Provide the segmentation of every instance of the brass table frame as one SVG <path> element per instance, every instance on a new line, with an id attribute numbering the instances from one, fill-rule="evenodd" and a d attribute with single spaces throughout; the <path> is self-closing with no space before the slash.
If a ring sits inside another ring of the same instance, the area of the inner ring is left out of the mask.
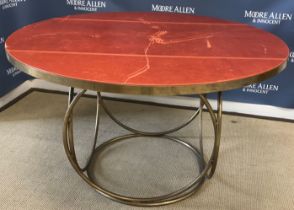
<path id="1" fill-rule="evenodd" d="M 217 104 L 217 111 L 215 114 L 206 96 L 207 95 L 199 95 L 200 101 L 200 106 L 190 118 L 183 124 L 175 128 L 160 132 L 148 132 L 137 130 L 126 125 L 119 121 L 109 110 L 106 106 L 100 93 L 101 92 L 97 92 L 97 104 L 95 128 L 94 139 L 91 154 L 85 166 L 81 167 L 79 164 L 76 156 L 75 147 L 73 136 L 73 111 L 78 101 L 87 90 L 81 90 L 78 94 L 74 95 L 74 88 L 70 87 L 69 94 L 68 107 L 64 118 L 63 139 L 65 151 L 68 158 L 72 166 L 83 180 L 101 194 L 111 199 L 125 204 L 137 206 L 156 206 L 170 204 L 184 199 L 192 195 L 202 184 L 206 179 L 210 179 L 213 175 L 216 168 L 220 143 L 222 115 L 222 93 L 218 91 Z M 149 197 L 145 198 L 137 197 L 131 197 L 115 193 L 108 190 L 101 186 L 93 180 L 92 171 L 90 164 L 94 155 L 100 152 L 109 146 L 124 140 L 141 136 L 153 137 L 162 137 L 180 144 L 191 150 L 194 154 L 198 161 L 200 173 L 194 180 L 193 182 L 185 186 L 180 189 L 168 194 L 155 197 Z M 115 137 L 97 146 L 97 141 L 100 117 L 100 107 L 104 109 L 108 116 L 116 123 L 125 129 L 131 132 L 131 134 Z M 175 137 L 171 137 L 167 135 L 181 129 L 193 121 L 200 114 L 200 131 L 199 135 L 200 141 L 200 147 L 199 149 L 188 143 Z M 205 106 L 209 113 L 213 125 L 214 133 L 214 143 L 211 155 L 208 161 L 205 161 L 203 152 L 202 125 L 202 114 L 204 106 Z"/>

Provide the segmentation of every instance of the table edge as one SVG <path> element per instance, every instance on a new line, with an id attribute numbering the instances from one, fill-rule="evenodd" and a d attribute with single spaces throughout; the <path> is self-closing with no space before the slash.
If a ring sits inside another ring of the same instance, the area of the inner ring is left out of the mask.
<path id="1" fill-rule="evenodd" d="M 240 79 L 229 81 L 204 84 L 187 85 L 169 86 L 152 86 L 142 85 L 140 86 L 136 85 L 116 84 L 106 83 L 102 83 L 91 81 L 82 80 L 60 76 L 51 74 L 48 72 L 38 68 L 31 66 L 20 61 L 11 55 L 9 53 L 5 47 L 6 56 L 9 62 L 14 66 L 20 70 L 36 78 L 43 79 L 47 81 L 63 85 L 77 88 L 103 92 L 118 93 L 140 95 L 158 95 L 165 96 L 178 95 L 201 94 L 223 91 L 241 88 L 247 85 L 260 82 L 269 78 L 279 73 L 285 69 L 287 65 L 287 59 L 282 63 L 278 66 L 270 70 L 260 74 Z"/>

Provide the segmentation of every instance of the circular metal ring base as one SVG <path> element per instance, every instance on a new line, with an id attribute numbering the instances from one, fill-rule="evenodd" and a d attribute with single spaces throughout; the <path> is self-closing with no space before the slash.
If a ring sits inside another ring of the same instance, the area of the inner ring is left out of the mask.
<path id="1" fill-rule="evenodd" d="M 95 171 L 94 162 L 99 159 L 99 155 L 106 149 L 115 144 L 122 141 L 132 139 L 139 137 L 147 137 L 139 134 L 130 134 L 128 135 L 120 136 L 109 140 L 105 142 L 96 148 L 90 161 L 89 167 L 87 169 L 87 175 L 92 187 L 94 187 L 96 191 L 109 198 L 122 203 L 130 205 L 139 206 L 156 206 L 170 204 L 184 199 L 192 195 L 201 186 L 205 179 L 206 175 L 204 170 L 207 165 L 203 158 L 201 152 L 196 148 L 190 144 L 177 138 L 166 136 L 153 137 L 149 136 L 146 138 L 163 138 L 177 143 L 183 146 L 191 151 L 195 157 L 197 161 L 199 170 L 199 174 L 192 182 L 185 186 L 171 193 L 154 197 L 149 197 L 145 198 L 141 197 L 132 197 L 123 195 L 113 192 L 109 191 L 99 184 L 95 177 L 94 172 Z"/>

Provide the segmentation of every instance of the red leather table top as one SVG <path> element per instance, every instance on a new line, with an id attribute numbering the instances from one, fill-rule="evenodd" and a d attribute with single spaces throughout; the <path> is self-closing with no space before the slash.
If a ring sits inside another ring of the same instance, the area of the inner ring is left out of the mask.
<path id="1" fill-rule="evenodd" d="M 206 17 L 165 13 L 93 13 L 50 19 L 27 26 L 13 33 L 6 41 L 6 50 L 8 58 L 13 64 L 22 70 L 36 77 L 71 86 L 101 91 L 149 94 L 177 94 L 200 93 L 218 91 L 241 87 L 250 83 L 257 82 L 274 75 L 284 69 L 288 56 L 289 50 L 285 43 L 274 35 L 248 25 Z"/>

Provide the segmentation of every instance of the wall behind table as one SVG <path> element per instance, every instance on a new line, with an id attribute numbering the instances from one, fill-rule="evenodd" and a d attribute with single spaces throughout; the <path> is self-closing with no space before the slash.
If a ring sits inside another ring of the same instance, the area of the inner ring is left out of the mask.
<path id="1" fill-rule="evenodd" d="M 206 15 L 251 24 L 257 27 L 271 32 L 282 38 L 288 45 L 291 51 L 287 69 L 277 76 L 259 84 L 254 84 L 237 90 L 225 92 L 224 99 L 229 102 L 239 102 L 243 104 L 253 104 L 254 106 L 250 105 L 251 109 L 262 105 L 265 107 L 274 107 L 275 113 L 271 114 L 275 117 L 282 117 L 294 119 L 294 82 L 292 82 L 294 75 L 294 7 L 293 0 L 224 0 L 220 1 L 216 0 L 118 0 L 106 0 L 104 1 L 92 0 L 0 0 L 0 97 L 7 95 L 25 81 L 33 79 L 11 66 L 6 59 L 4 49 L 4 43 L 7 36 L 17 29 L 31 23 L 41 20 L 53 17 L 85 12 L 135 11 L 148 11 L 167 12 L 184 13 L 194 15 Z M 247 113 L 247 110 L 241 108 L 234 111 Z M 279 111 L 284 113 L 279 116 Z M 270 110 L 267 115 L 271 115 Z M 256 114 L 263 115 L 263 113 L 257 113 Z M 253 111 L 248 113 L 255 113 Z"/>

